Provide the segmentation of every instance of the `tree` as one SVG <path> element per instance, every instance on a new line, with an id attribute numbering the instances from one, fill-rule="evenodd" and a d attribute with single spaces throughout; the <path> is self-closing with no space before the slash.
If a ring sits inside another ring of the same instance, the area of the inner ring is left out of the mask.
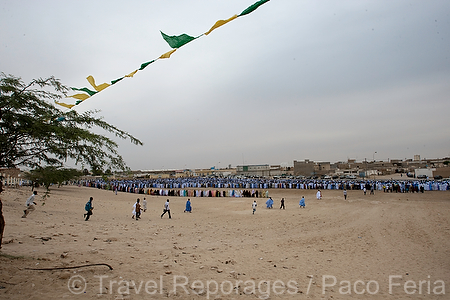
<path id="1" fill-rule="evenodd" d="M 46 188 L 46 192 L 43 196 L 44 199 L 50 196 L 50 186 L 53 184 L 58 184 L 58 188 L 64 183 L 82 176 L 83 172 L 79 170 L 71 168 L 61 168 L 53 166 L 47 166 L 45 167 L 40 167 L 30 171 L 31 172 L 26 173 L 25 178 L 33 182 L 33 184 L 38 183 L 42 185 Z"/>
<path id="2" fill-rule="evenodd" d="M 93 115 L 99 111 L 90 111 L 80 114 L 73 110 L 63 112 L 47 100 L 55 100 L 63 97 L 68 89 L 53 77 L 45 79 L 36 79 L 26 85 L 18 78 L 0 73 L 0 167 L 6 167 L 27 166 L 33 168 L 45 165 L 60 165 L 68 159 L 73 159 L 76 164 L 80 163 L 89 165 L 94 171 L 107 167 L 125 170 L 127 166 L 117 151 L 118 145 L 111 139 L 103 135 L 90 132 L 91 128 L 98 127 L 123 139 L 128 139 L 137 146 L 143 143 L 131 135 L 109 124 L 102 119 Z M 47 91 L 52 88 L 55 92 Z"/>
<path id="3" fill-rule="evenodd" d="M 66 95 L 68 88 L 61 84 L 59 80 L 52 77 L 35 79 L 26 85 L 20 78 L 0 73 L 0 167 L 13 168 L 11 167 L 26 166 L 32 168 L 39 168 L 47 166 L 61 167 L 66 160 L 72 160 L 77 164 L 89 165 L 93 170 L 100 170 L 107 168 L 126 170 L 126 164 L 117 151 L 118 144 L 104 135 L 92 133 L 91 128 L 100 128 L 122 139 L 129 139 L 133 144 L 143 145 L 138 139 L 95 116 L 98 111 L 90 111 L 80 114 L 74 110 L 60 111 L 51 101 L 59 99 Z M 1 233 L 4 228 L 0 228 Z"/>
<path id="4" fill-rule="evenodd" d="M 25 174 L 25 178 L 33 182 L 33 183 L 37 183 L 42 184 L 48 191 L 52 184 L 58 184 L 58 188 L 59 187 L 66 182 L 72 180 L 79 178 L 83 175 L 82 171 L 76 169 L 70 168 L 60 168 L 53 166 L 48 166 L 41 168 L 37 168 Z"/>

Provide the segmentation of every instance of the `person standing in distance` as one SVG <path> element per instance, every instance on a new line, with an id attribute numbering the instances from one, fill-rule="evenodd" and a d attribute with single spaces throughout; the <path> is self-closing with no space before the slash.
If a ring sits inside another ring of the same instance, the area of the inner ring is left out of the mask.
<path id="1" fill-rule="evenodd" d="M 322 194 L 320 190 L 318 190 L 316 194 L 316 198 L 319 200 L 322 199 Z"/>
<path id="2" fill-rule="evenodd" d="M 280 209 L 285 209 L 285 201 L 283 197 L 281 200 L 281 204 Z"/>
<path id="3" fill-rule="evenodd" d="M 305 208 L 305 199 L 303 195 L 299 203 L 299 207 L 301 208 Z"/>
<path id="4" fill-rule="evenodd" d="M 147 208 L 147 202 L 145 196 L 143 199 L 143 204 L 142 202 L 143 206 L 143 211 L 146 212 Z"/>
<path id="5" fill-rule="evenodd" d="M 136 216 L 136 220 L 139 220 L 141 215 L 141 207 L 140 200 L 138 197 L 137 200 L 135 204 L 135 210 Z"/>
<path id="6" fill-rule="evenodd" d="M 186 203 L 186 206 L 184 212 L 188 212 L 190 213 L 192 212 L 192 208 L 191 203 L 189 198 Z"/>
<path id="7" fill-rule="evenodd" d="M 254 203 L 253 201 L 252 205 L 253 215 L 255 213 L 257 205 L 256 200 L 254 200 Z"/>
<path id="8" fill-rule="evenodd" d="M 170 207 L 169 206 L 169 200 L 168 198 L 164 205 L 164 209 L 162 214 L 161 217 L 162 218 L 167 211 L 168 213 L 169 219 L 171 219 Z"/>

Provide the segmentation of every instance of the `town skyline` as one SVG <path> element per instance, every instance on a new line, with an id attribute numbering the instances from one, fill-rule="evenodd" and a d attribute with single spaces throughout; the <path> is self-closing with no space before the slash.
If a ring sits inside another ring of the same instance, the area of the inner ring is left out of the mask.
<path id="1" fill-rule="evenodd" d="M 446 161 L 450 161 L 450 156 L 443 157 L 439 158 L 423 158 L 419 155 L 415 155 L 415 157 L 409 158 L 400 159 L 394 158 L 390 158 L 386 160 L 367 160 L 369 159 L 358 160 L 351 158 L 344 161 L 312 160 L 307 158 L 302 160 L 292 160 L 291 164 L 284 162 L 272 164 L 266 163 L 244 164 L 235 164 L 237 165 L 228 164 L 221 166 L 200 167 L 188 168 L 178 168 L 156 169 L 141 169 L 143 168 L 131 169 L 134 171 L 165 171 L 186 170 L 190 170 L 225 169 L 233 169 L 242 166 L 279 166 L 283 168 L 290 167 L 290 168 L 294 167 L 295 162 L 299 162 L 324 163 L 330 163 L 331 165 L 338 164 L 356 163 L 360 164 L 365 163 L 398 162 L 420 162 L 424 163 L 429 162 L 443 163 Z"/>

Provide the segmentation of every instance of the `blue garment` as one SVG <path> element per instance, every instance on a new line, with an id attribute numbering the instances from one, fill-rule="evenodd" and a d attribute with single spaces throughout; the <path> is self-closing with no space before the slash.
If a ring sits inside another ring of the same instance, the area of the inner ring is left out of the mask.
<path id="1" fill-rule="evenodd" d="M 299 204 L 301 207 L 305 207 L 305 199 L 303 198 L 302 197 L 299 203 Z"/>
<path id="2" fill-rule="evenodd" d="M 187 199 L 185 211 L 187 212 L 191 212 L 192 208 L 191 206 L 191 202 L 188 200 Z"/>
<path id="3" fill-rule="evenodd" d="M 92 201 L 90 200 L 86 203 L 85 208 L 86 211 L 90 211 L 92 208 Z"/>
<path id="4" fill-rule="evenodd" d="M 274 203 L 272 199 L 269 198 L 266 202 L 266 207 L 268 208 L 272 208 L 273 207 L 273 203 Z"/>

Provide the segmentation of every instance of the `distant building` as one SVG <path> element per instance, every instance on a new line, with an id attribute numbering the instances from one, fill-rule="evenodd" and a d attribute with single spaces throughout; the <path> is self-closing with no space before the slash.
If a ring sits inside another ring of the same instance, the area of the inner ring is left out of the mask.
<path id="1" fill-rule="evenodd" d="M 421 169 L 417 168 L 419 169 L 415 169 L 415 176 L 416 178 L 420 178 L 422 176 L 426 176 L 426 178 L 432 178 L 434 176 L 433 173 L 433 172 L 437 170 L 433 168 L 425 168 Z"/>
<path id="2" fill-rule="evenodd" d="M 450 167 L 447 166 L 445 167 L 436 168 L 434 172 L 433 173 L 433 177 L 440 176 L 444 178 L 450 178 Z"/>
<path id="3" fill-rule="evenodd" d="M 266 176 L 270 176 L 270 167 L 267 163 L 263 165 L 241 165 L 236 167 L 236 175 L 245 176 L 259 176 L 257 177 Z"/>
<path id="4" fill-rule="evenodd" d="M 303 161 L 298 161 L 294 160 L 294 176 L 303 176 L 307 177 L 312 176 L 315 174 L 315 164 L 314 162 L 309 160 L 310 159 L 307 159 Z"/>
<path id="5" fill-rule="evenodd" d="M 6 186 L 11 185 L 15 185 L 20 183 L 23 182 L 21 171 L 19 168 L 0 168 L 0 180 L 2 180 L 3 185 Z"/>

